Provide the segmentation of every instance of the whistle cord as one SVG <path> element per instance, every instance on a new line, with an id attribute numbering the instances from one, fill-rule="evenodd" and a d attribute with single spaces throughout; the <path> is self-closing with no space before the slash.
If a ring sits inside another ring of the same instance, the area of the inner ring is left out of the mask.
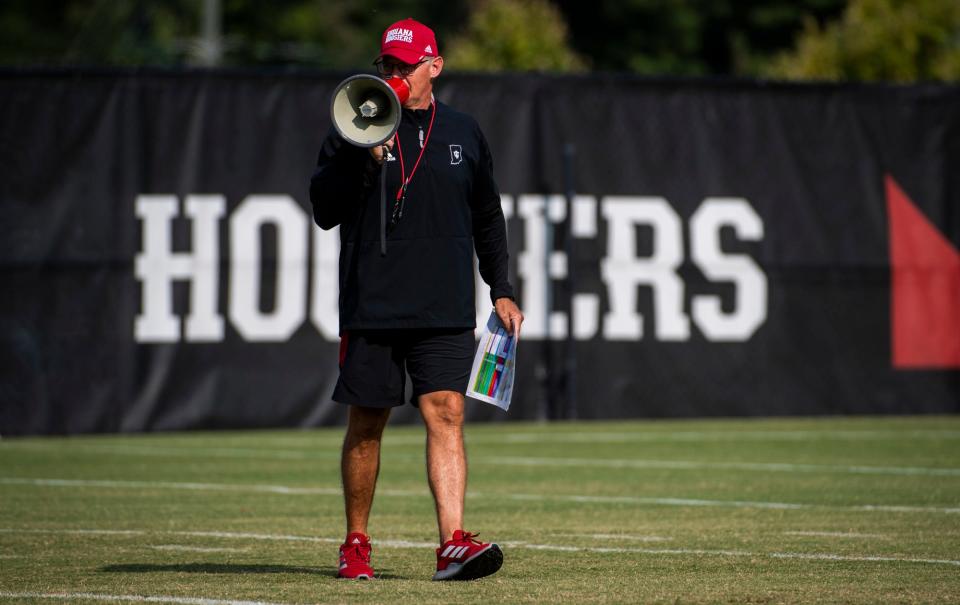
<path id="1" fill-rule="evenodd" d="M 418 168 L 429 142 L 436 113 L 436 101 L 431 102 L 432 110 L 431 117 L 425 138 L 421 147 L 421 150 L 409 176 L 406 175 L 404 159 L 399 134 L 399 130 L 395 135 L 395 139 L 401 166 L 401 186 L 398 190 L 396 196 L 394 211 L 391 218 L 391 222 L 394 223 L 402 217 L 403 205 L 407 188 Z"/>

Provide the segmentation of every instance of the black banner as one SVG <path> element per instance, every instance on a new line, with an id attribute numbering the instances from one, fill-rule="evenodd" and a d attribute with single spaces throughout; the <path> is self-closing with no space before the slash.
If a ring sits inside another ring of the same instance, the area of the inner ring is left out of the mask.
<path id="1" fill-rule="evenodd" d="M 527 318 L 510 414 L 476 401 L 468 406 L 471 420 L 957 412 L 960 400 L 960 86 L 808 86 L 750 82 L 666 81 L 617 76 L 474 76 L 445 73 L 438 82 L 437 98 L 476 117 L 491 145 L 511 241 L 511 276 Z M 317 425 L 342 422 L 345 410 L 329 400 L 337 375 L 337 234 L 314 227 L 306 191 L 319 145 L 329 126 L 329 96 L 345 74 L 278 74 L 219 72 L 8 72 L 0 75 L 0 384 L 0 435 Z M 564 150 L 572 150 L 574 198 L 565 200 Z M 478 318 L 489 314 L 489 301 L 479 288 Z M 418 416 L 408 405 L 393 416 L 400 423 Z"/>

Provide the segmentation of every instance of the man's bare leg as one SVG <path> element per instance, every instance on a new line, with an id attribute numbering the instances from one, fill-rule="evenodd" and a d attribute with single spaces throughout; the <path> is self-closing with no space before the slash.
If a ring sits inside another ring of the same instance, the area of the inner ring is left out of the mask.
<path id="1" fill-rule="evenodd" d="M 347 533 L 359 532 L 367 535 L 367 526 L 380 465 L 380 447 L 382 434 L 390 414 L 390 408 L 374 408 L 350 406 L 348 425 L 342 449 L 341 467 L 347 527 Z"/>
<path id="2" fill-rule="evenodd" d="M 440 541 L 441 545 L 452 538 L 454 530 L 463 529 L 464 500 L 466 487 L 467 467 L 463 436 L 464 408 L 464 395 L 451 391 L 438 391 L 418 397 L 419 409 L 424 420 L 427 434 L 426 450 L 428 481 L 435 500 Z"/>

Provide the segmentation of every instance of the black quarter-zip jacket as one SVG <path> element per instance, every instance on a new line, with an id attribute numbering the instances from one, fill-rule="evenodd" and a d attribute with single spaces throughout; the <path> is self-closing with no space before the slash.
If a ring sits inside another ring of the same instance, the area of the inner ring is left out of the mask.
<path id="1" fill-rule="evenodd" d="M 310 196 L 316 223 L 325 230 L 340 225 L 339 294 L 340 330 L 415 328 L 475 328 L 475 298 L 473 256 L 476 250 L 481 277 L 491 288 L 491 299 L 514 296 L 508 277 L 506 228 L 488 146 L 476 120 L 437 101 L 434 123 L 427 140 L 432 110 L 404 110 L 399 130 L 400 149 L 395 144 L 387 163 L 386 217 L 389 221 L 401 182 L 400 150 L 408 177 L 420 153 L 421 129 L 427 142 L 423 157 L 407 188 L 401 219 L 388 231 L 385 256 L 380 251 L 380 169 L 367 150 L 346 143 L 333 128 L 324 141 L 310 185 Z"/>

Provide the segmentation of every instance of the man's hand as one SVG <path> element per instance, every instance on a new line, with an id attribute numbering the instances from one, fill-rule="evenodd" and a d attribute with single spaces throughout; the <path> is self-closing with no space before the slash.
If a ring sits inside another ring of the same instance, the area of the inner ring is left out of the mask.
<path id="1" fill-rule="evenodd" d="M 495 300 L 495 308 L 497 315 L 504 327 L 508 329 L 513 335 L 519 335 L 521 325 L 524 319 L 524 317 L 521 311 L 514 301 L 509 298 L 502 297 Z"/>
<path id="2" fill-rule="evenodd" d="M 394 144 L 394 140 L 390 139 L 383 144 L 373 147 L 372 146 L 369 150 L 372 156 L 379 165 L 384 161 L 385 151 L 384 149 L 385 147 L 388 153 L 392 148 Z"/>

